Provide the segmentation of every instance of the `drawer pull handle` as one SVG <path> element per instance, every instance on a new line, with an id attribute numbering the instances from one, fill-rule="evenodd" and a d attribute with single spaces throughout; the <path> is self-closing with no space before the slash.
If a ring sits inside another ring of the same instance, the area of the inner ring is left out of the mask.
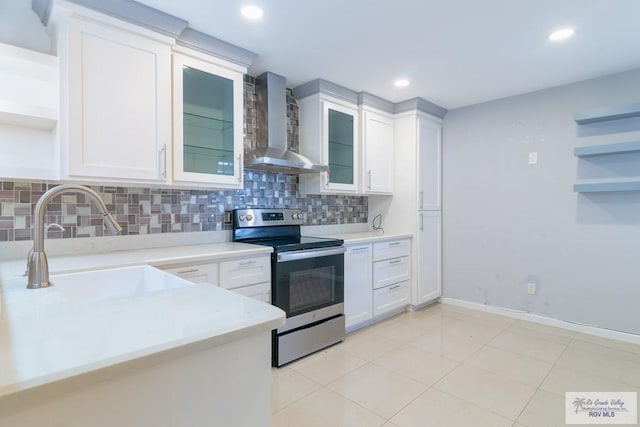
<path id="1" fill-rule="evenodd" d="M 400 259 L 396 259 L 396 260 L 389 261 L 389 264 L 397 264 L 402 262 L 404 260 Z"/>
<path id="2" fill-rule="evenodd" d="M 359 247 L 361 248 L 356 248 L 350 250 L 353 252 L 361 251 L 369 249 L 368 247 Z"/>
<path id="3" fill-rule="evenodd" d="M 390 290 L 396 289 L 401 287 L 401 286 L 399 283 L 398 285 L 394 285 L 389 287 L 389 291 Z"/>
<path id="4" fill-rule="evenodd" d="M 396 246 L 400 244 L 402 242 L 393 242 L 388 244 L 390 245 L 388 246 Z"/>
<path id="5" fill-rule="evenodd" d="M 198 272 L 200 270 L 197 268 L 190 268 L 192 269 L 179 270 L 178 269 L 177 274 L 180 275 L 192 273 Z"/>
<path id="6" fill-rule="evenodd" d="M 254 260 L 250 260 L 248 261 L 244 261 L 239 263 L 240 266 L 243 266 L 255 264 L 257 262 Z"/>

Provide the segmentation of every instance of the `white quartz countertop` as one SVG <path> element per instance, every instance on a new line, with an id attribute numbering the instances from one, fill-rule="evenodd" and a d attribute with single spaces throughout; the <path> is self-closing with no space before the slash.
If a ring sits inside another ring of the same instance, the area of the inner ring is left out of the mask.
<path id="1" fill-rule="evenodd" d="M 345 244 L 370 243 L 379 241 L 394 240 L 408 238 L 413 238 L 413 234 L 399 234 L 387 233 L 387 234 L 377 231 L 370 232 L 349 233 L 339 234 L 332 234 L 322 237 L 330 237 L 344 240 Z"/>
<path id="2" fill-rule="evenodd" d="M 266 255 L 272 253 L 272 248 L 265 246 L 253 245 L 231 242 L 222 243 L 191 245 L 156 248 L 114 251 L 81 255 L 76 254 L 64 256 L 48 256 L 49 270 L 51 274 L 128 266 L 145 264 L 160 267 L 181 263 L 214 261 L 226 258 Z M 19 277 L 25 273 L 27 253 L 23 259 L 0 262 L 0 282 Z M 26 287 L 26 278 L 23 279 Z"/>
<path id="3" fill-rule="evenodd" d="M 286 314 L 277 307 L 239 295 L 213 285 L 189 283 L 177 288 L 163 289 L 140 295 L 80 302 L 69 299 L 65 293 L 55 287 L 31 290 L 25 288 L 24 278 L 4 281 L 0 287 L 0 401 L 19 392 L 98 370 L 122 366 L 132 361 L 139 362 L 154 356 L 170 357 L 198 346 L 214 346 L 277 327 L 283 323 Z M 152 259 L 164 259 L 155 254 Z"/>

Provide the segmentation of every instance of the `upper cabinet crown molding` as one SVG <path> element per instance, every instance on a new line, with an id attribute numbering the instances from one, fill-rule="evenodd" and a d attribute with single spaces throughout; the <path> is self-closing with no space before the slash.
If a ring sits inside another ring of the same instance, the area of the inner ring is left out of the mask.
<path id="1" fill-rule="evenodd" d="M 174 38 L 178 38 L 188 25 L 187 21 L 132 0 L 111 0 L 107 1 L 101 0 L 32 0 L 32 10 L 39 16 L 42 23 L 46 26 L 48 24 L 54 5 L 62 5 L 70 3 L 94 10 L 101 13 L 148 29 Z"/>
<path id="2" fill-rule="evenodd" d="M 186 28 L 176 40 L 177 45 L 186 47 L 203 53 L 209 55 L 213 55 L 223 59 L 240 65 L 248 68 L 258 55 L 248 50 L 244 49 L 190 28 Z"/>
<path id="3" fill-rule="evenodd" d="M 378 110 L 385 113 L 392 114 L 395 112 L 395 104 L 382 98 L 376 96 L 366 92 L 362 92 L 358 94 L 358 105 L 364 106 Z"/>
<path id="4" fill-rule="evenodd" d="M 358 93 L 354 91 L 323 79 L 316 79 L 299 86 L 293 89 L 296 99 L 302 99 L 317 94 L 321 94 L 329 96 L 348 103 L 356 105 L 358 102 Z"/>
<path id="5" fill-rule="evenodd" d="M 54 9 L 61 7 L 66 9 L 75 10 L 82 9 L 81 13 L 86 16 L 90 11 L 100 13 L 99 20 L 104 20 L 105 16 L 113 18 L 133 25 L 140 29 L 144 29 L 170 38 L 175 44 L 226 60 L 242 66 L 248 68 L 257 56 L 255 53 L 190 28 L 187 21 L 132 0 L 32 0 L 32 8 L 45 26 L 49 26 Z"/>
<path id="6" fill-rule="evenodd" d="M 409 100 L 403 101 L 395 104 L 394 113 L 397 114 L 412 111 L 416 111 L 421 112 L 443 119 L 448 110 L 438 105 L 428 101 L 422 98 L 414 98 Z"/>

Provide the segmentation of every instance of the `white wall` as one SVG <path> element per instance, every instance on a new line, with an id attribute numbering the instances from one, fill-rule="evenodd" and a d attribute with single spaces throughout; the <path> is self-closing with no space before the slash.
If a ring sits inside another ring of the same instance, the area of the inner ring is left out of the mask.
<path id="1" fill-rule="evenodd" d="M 38 17 L 31 9 L 31 0 L 0 0 L 0 42 L 46 53 L 51 53 L 52 45 L 51 39 L 46 32 Z"/>
<path id="2" fill-rule="evenodd" d="M 444 120 L 443 174 L 443 254 L 444 296 L 469 301 L 541 314 L 554 318 L 640 334 L 640 192 L 579 195 L 573 192 L 573 184 L 579 178 L 595 178 L 619 174 L 623 176 L 640 175 L 640 154 L 612 155 L 597 159 L 577 159 L 572 152 L 575 146 L 640 140 L 640 119 L 629 119 L 579 126 L 574 121 L 575 111 L 640 102 L 640 70 L 628 72 L 449 111 Z M 527 165 L 529 152 L 539 152 L 539 165 Z M 527 296 L 526 282 L 537 283 L 537 296 Z"/>

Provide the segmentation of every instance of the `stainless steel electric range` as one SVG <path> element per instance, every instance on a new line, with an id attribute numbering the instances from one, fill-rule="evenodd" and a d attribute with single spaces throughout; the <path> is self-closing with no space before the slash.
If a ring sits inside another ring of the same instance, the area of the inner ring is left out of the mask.
<path id="1" fill-rule="evenodd" d="M 343 340 L 345 332 L 344 303 L 344 253 L 343 240 L 326 238 L 300 236 L 300 226 L 303 222 L 301 209 L 236 209 L 232 215 L 233 241 L 271 246 L 274 251 L 271 256 L 272 266 L 271 294 L 272 304 L 286 312 L 286 324 L 272 332 L 272 366 L 280 366 Z"/>

